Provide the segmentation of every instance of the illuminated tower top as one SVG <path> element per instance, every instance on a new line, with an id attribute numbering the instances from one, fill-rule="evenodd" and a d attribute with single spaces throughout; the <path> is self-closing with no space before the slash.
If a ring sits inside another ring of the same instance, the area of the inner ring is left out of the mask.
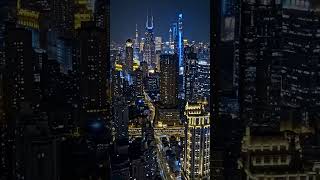
<path id="1" fill-rule="evenodd" d="M 126 47 L 131 47 L 132 48 L 133 43 L 131 39 L 128 39 L 126 42 Z"/>
<path id="2" fill-rule="evenodd" d="M 154 28 L 153 17 L 151 14 L 151 22 L 149 22 L 149 12 L 147 16 L 146 29 L 152 30 Z"/>
<path id="3" fill-rule="evenodd" d="M 172 42 L 172 29 L 170 27 L 169 32 L 169 41 L 171 45 Z"/>

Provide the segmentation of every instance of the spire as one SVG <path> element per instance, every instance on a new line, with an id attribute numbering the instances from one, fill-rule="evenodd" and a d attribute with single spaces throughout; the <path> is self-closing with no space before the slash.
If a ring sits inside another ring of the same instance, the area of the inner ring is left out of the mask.
<path id="1" fill-rule="evenodd" d="M 138 41 L 139 43 L 139 35 L 138 30 L 138 26 L 136 23 L 136 27 L 135 38 L 135 45 L 137 49 L 139 45 Z"/>
<path id="2" fill-rule="evenodd" d="M 136 23 L 136 29 L 135 36 L 136 34 L 136 38 L 137 40 L 139 35 L 138 32 L 138 25 Z"/>
<path id="3" fill-rule="evenodd" d="M 171 45 L 172 42 L 172 29 L 170 27 L 169 32 L 169 41 Z"/>

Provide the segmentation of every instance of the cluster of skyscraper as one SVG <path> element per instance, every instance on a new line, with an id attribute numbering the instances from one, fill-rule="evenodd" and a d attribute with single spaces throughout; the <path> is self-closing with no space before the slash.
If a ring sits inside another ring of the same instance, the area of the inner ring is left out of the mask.
<path id="1" fill-rule="evenodd" d="M 156 36 L 154 30 L 154 17 L 147 16 L 144 36 L 140 40 L 138 30 L 136 25 L 135 38 L 126 40 L 128 41 L 118 44 L 111 44 L 111 50 L 113 97 L 113 109 L 121 114 L 114 117 L 114 129 L 116 138 L 117 134 L 122 135 L 125 130 L 129 132 L 127 137 L 122 137 L 129 143 L 128 147 L 133 146 L 132 142 L 137 142 L 137 139 L 142 138 L 142 148 L 139 153 L 149 157 L 157 158 L 159 163 L 153 163 L 152 158 L 143 160 L 147 163 L 145 171 L 152 169 L 156 171 L 147 173 L 149 177 L 155 177 L 159 174 L 164 177 L 186 178 L 188 179 L 209 178 L 209 155 L 210 133 L 209 108 L 208 103 L 210 95 L 210 75 L 209 46 L 205 43 L 188 42 L 183 35 L 183 17 L 180 13 L 177 21 L 170 26 L 168 41 L 164 41 L 165 38 Z M 123 109 L 131 109 L 131 114 Z M 199 162 L 203 155 L 203 163 Z M 119 124 L 125 124 L 120 129 Z M 196 144 L 204 143 L 201 147 Z M 148 133 L 144 130 L 149 127 Z M 120 100 L 122 105 L 118 107 Z M 187 117 L 194 120 L 187 120 Z M 199 109 L 194 110 L 195 106 Z M 144 148 L 148 146 L 148 150 Z"/>
<path id="2" fill-rule="evenodd" d="M 154 17 L 148 15 L 144 33 L 141 39 L 137 26 L 134 37 L 118 44 L 110 44 L 109 25 L 110 1 L 98 0 L 16 0 L 18 1 L 0 1 L 0 179 L 64 180 L 69 179 L 220 179 L 272 179 L 276 180 L 319 179 L 320 161 L 318 156 L 320 147 L 319 134 L 320 77 L 319 73 L 320 41 L 320 7 L 318 1 L 306 0 L 222 0 L 212 1 L 212 28 L 211 45 L 200 42 L 189 42 L 184 35 L 183 15 L 179 13 L 176 21 L 170 25 L 168 38 L 156 36 Z"/>

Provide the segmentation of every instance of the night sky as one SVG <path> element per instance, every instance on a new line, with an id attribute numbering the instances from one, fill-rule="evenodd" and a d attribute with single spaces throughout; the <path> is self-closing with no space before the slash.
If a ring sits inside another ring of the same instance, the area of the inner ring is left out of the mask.
<path id="1" fill-rule="evenodd" d="M 177 21 L 179 12 L 182 12 L 184 16 L 184 28 L 185 38 L 189 40 L 202 41 L 209 42 L 210 24 L 210 8 L 209 6 L 210 0 L 111 0 L 111 40 L 119 43 L 124 42 L 129 38 L 133 38 L 135 35 L 135 24 L 138 24 L 139 35 L 140 37 L 144 36 L 145 26 L 148 9 L 151 9 L 154 18 L 155 32 L 155 36 L 161 36 L 166 41 L 168 41 L 169 36 L 168 32 L 171 24 L 175 21 Z"/>

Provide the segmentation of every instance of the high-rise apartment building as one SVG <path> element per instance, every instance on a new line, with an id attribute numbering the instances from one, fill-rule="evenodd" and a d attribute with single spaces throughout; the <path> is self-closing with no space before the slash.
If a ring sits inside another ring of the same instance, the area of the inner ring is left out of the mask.
<path id="1" fill-rule="evenodd" d="M 187 103 L 185 109 L 185 114 L 187 121 L 186 129 L 187 133 L 186 141 L 185 146 L 185 153 L 184 168 L 185 174 L 187 179 L 197 179 L 206 180 L 210 179 L 210 113 L 206 112 L 203 104 L 199 103 Z"/>

